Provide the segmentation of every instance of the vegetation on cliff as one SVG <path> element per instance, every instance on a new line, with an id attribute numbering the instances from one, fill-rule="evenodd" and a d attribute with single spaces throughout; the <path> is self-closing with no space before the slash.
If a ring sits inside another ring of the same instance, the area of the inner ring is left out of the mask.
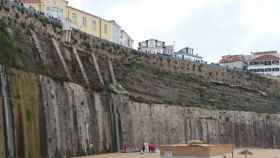
<path id="1" fill-rule="evenodd" d="M 20 64 L 21 55 L 21 51 L 15 44 L 15 38 L 14 40 L 12 31 L 5 22 L 4 20 L 0 20 L 0 63 L 4 64 L 13 65 Z"/>

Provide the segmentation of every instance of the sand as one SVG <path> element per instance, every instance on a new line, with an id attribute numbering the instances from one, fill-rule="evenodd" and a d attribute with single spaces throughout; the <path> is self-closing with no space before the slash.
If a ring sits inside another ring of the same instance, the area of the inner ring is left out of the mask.
<path id="1" fill-rule="evenodd" d="M 114 154 L 104 154 L 92 156 L 82 157 L 78 157 L 81 158 L 160 158 L 159 154 L 151 154 L 145 153 L 147 154 L 133 153 L 118 153 Z M 276 157 L 280 158 L 280 150 L 266 149 L 248 149 L 255 155 L 251 155 L 247 157 L 250 158 L 276 158 Z M 244 158 L 244 156 L 237 154 L 241 151 L 245 149 L 238 149 L 236 150 L 235 151 L 234 158 Z M 231 158 L 231 156 L 229 153 L 228 158 Z"/>

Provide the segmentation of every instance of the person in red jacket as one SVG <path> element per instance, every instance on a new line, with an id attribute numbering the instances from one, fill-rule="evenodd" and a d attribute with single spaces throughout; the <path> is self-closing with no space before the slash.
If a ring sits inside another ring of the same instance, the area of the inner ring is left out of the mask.
<path id="1" fill-rule="evenodd" d="M 148 145 L 149 149 L 149 152 L 155 152 L 156 150 L 156 145 L 154 144 L 150 144 Z"/>

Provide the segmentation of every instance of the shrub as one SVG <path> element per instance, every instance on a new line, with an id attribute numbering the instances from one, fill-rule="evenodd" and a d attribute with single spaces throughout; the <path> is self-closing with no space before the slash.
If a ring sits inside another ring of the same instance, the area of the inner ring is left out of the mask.
<path id="1" fill-rule="evenodd" d="M 0 63 L 12 65 L 17 65 L 21 64 L 20 58 L 21 56 L 20 49 L 17 48 L 14 41 L 6 32 L 0 31 Z"/>

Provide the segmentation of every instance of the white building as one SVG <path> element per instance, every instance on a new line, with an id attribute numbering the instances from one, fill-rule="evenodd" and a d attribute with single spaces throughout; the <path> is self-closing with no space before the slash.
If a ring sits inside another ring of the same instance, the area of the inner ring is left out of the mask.
<path id="1" fill-rule="evenodd" d="M 112 42 L 119 44 L 126 47 L 133 48 L 134 42 L 134 41 L 128 34 L 128 33 L 123 30 L 122 29 L 120 25 L 113 20 L 110 21 L 110 22 L 112 25 Z"/>
<path id="2" fill-rule="evenodd" d="M 139 47 L 138 50 L 145 53 L 150 54 L 159 54 L 172 55 L 174 50 L 174 46 L 171 45 L 167 46 L 166 47 L 165 42 L 154 39 L 150 39 L 139 43 Z"/>
<path id="3" fill-rule="evenodd" d="M 222 56 L 222 58 L 219 62 L 220 65 L 230 69 L 234 69 L 245 70 L 247 66 L 246 57 L 243 55 L 225 55 L 227 56 Z"/>
<path id="4" fill-rule="evenodd" d="M 267 52 L 262 52 L 252 53 L 252 60 L 251 58 L 248 62 L 248 70 L 251 72 L 259 74 L 274 76 L 280 76 L 280 55 L 276 52 L 278 51 L 271 51 Z"/>
<path id="5" fill-rule="evenodd" d="M 121 45 L 129 48 L 133 48 L 134 42 L 134 40 L 127 34 L 129 33 L 127 33 L 123 30 L 121 30 Z"/>
<path id="6" fill-rule="evenodd" d="M 198 54 L 194 52 L 194 49 L 187 47 L 185 48 L 184 48 L 180 50 L 179 51 L 174 53 L 174 58 L 181 60 L 187 60 L 195 62 L 202 63 L 203 61 L 203 57 L 199 56 Z"/>
<path id="7" fill-rule="evenodd" d="M 111 21 L 110 21 L 112 25 L 112 42 L 119 44 L 121 44 L 121 26 L 118 24 L 113 20 Z"/>

